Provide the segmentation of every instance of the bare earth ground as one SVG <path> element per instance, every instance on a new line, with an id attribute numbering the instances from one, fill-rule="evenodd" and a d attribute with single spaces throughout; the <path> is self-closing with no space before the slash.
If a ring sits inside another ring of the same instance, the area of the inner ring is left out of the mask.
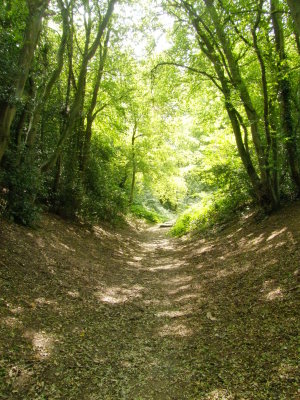
<path id="1" fill-rule="evenodd" d="M 155 227 L 139 229 L 132 227 L 115 232 L 106 228 L 95 227 L 92 231 L 50 215 L 44 216 L 40 229 L 33 230 L 0 221 L 0 399 L 29 400 L 57 399 L 96 400 L 120 399 L 133 400 L 197 399 L 212 400 L 299 399 L 297 339 L 299 324 L 299 293 L 297 286 L 299 277 L 300 203 L 258 223 L 253 217 L 245 218 L 215 235 L 189 240 L 177 240 L 166 237 L 166 230 Z"/>

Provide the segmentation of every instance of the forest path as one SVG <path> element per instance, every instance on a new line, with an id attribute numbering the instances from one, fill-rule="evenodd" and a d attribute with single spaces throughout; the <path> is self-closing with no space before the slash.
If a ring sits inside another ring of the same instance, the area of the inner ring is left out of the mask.
<path id="1" fill-rule="evenodd" d="M 45 217 L 39 230 L 31 230 L 3 222 L 0 228 L 0 323 L 0 399 L 29 400 L 60 399 L 77 400 L 147 400 L 184 399 L 223 400 L 298 399 L 297 341 L 299 308 L 297 301 L 297 277 L 299 273 L 300 205 L 296 205 L 290 209 L 261 222 L 245 218 L 214 236 L 187 241 L 168 238 L 165 230 L 157 227 L 113 231 L 103 227 L 94 227 L 92 231 L 49 215 Z"/>

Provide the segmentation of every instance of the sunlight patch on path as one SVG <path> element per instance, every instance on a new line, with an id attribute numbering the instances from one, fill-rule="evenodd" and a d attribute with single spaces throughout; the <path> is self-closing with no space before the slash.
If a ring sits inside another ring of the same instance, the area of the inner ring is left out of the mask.
<path id="1" fill-rule="evenodd" d="M 48 299 L 47 299 L 44 297 L 38 297 L 40 298 L 36 298 L 34 301 L 36 304 L 41 306 L 46 305 L 53 306 L 57 306 L 57 304 L 58 304 L 56 300 Z"/>
<path id="2" fill-rule="evenodd" d="M 216 389 L 209 393 L 205 398 L 205 400 L 232 400 L 235 398 L 230 394 L 229 394 L 227 390 L 221 389 Z"/>
<path id="3" fill-rule="evenodd" d="M 185 337 L 192 336 L 193 331 L 185 326 L 187 325 L 181 324 L 176 324 L 178 323 L 170 325 L 168 324 L 163 326 L 159 331 L 159 336 L 163 337 L 170 336 L 181 337 Z"/>
<path id="4" fill-rule="evenodd" d="M 165 239 L 155 242 L 148 243 L 144 243 L 143 245 L 143 249 L 147 252 L 160 251 L 172 251 L 174 250 L 174 246 L 171 244 L 170 244 L 169 240 Z"/>
<path id="5" fill-rule="evenodd" d="M 189 275 L 177 275 L 175 276 L 164 283 L 166 285 L 172 284 L 173 286 L 178 285 L 182 285 L 182 284 L 191 282 L 191 281 L 195 278 Z"/>
<path id="6" fill-rule="evenodd" d="M 276 230 L 273 232 L 272 233 L 266 240 L 267 241 L 269 241 L 273 239 L 278 236 L 287 231 L 287 227 L 284 227 L 284 228 L 280 230 Z"/>
<path id="7" fill-rule="evenodd" d="M 20 327 L 22 326 L 22 322 L 17 319 L 18 318 L 7 316 L 9 317 L 6 317 L 1 320 L 1 324 L 3 324 L 7 326 L 8 327 L 15 328 Z"/>
<path id="8" fill-rule="evenodd" d="M 171 301 L 168 299 L 157 299 L 153 298 L 155 299 L 148 299 L 144 300 L 143 304 L 147 306 L 159 306 L 168 307 L 172 305 Z"/>
<path id="9" fill-rule="evenodd" d="M 24 337 L 32 342 L 32 345 L 36 355 L 38 359 L 45 359 L 50 357 L 54 347 L 55 342 L 59 341 L 52 335 L 43 331 L 37 331 L 37 332 L 29 330 L 24 333 Z"/>
<path id="10" fill-rule="evenodd" d="M 200 297 L 196 294 L 189 293 L 191 294 L 188 294 L 181 296 L 174 301 L 177 302 L 188 302 L 193 299 L 197 299 Z"/>
<path id="11" fill-rule="evenodd" d="M 191 313 L 191 310 L 185 310 L 179 311 L 181 310 L 178 310 L 174 311 L 164 311 L 156 313 L 156 316 L 159 318 L 166 318 L 164 317 L 172 318 L 176 318 L 180 317 L 185 316 Z"/>
<path id="12" fill-rule="evenodd" d="M 263 298 L 268 301 L 279 300 L 283 298 L 284 296 L 283 290 L 282 289 L 274 279 L 270 279 L 272 280 L 266 280 L 263 285 L 262 289 L 260 290 L 263 295 Z"/>
<path id="13" fill-rule="evenodd" d="M 282 299 L 284 297 L 283 294 L 282 289 L 279 287 L 273 290 L 268 293 L 267 292 L 266 299 L 270 301 L 277 299 Z"/>
<path id="14" fill-rule="evenodd" d="M 135 285 L 131 287 L 121 287 L 117 286 L 107 287 L 98 287 L 95 296 L 102 302 L 106 303 L 115 304 L 124 303 L 140 297 L 142 296 L 142 292 L 144 289 L 144 287 L 139 285 Z"/>
<path id="15" fill-rule="evenodd" d="M 80 294 L 78 290 L 69 290 L 71 291 L 67 291 L 67 295 L 73 298 L 79 298 L 80 296 Z"/>
<path id="16" fill-rule="evenodd" d="M 168 294 L 171 295 L 175 295 L 181 292 L 187 291 L 187 290 L 191 289 L 191 285 L 185 285 L 178 287 L 175 289 L 168 290 Z"/>
<path id="17" fill-rule="evenodd" d="M 147 268 L 147 270 L 152 272 L 168 270 L 172 270 L 177 269 L 183 266 L 184 264 L 184 262 L 179 262 L 181 261 L 173 262 L 169 264 L 164 264 L 153 267 Z"/>

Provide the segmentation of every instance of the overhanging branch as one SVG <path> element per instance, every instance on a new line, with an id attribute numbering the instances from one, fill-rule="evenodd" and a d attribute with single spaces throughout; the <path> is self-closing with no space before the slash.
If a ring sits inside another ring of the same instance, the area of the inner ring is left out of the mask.
<path id="1" fill-rule="evenodd" d="M 152 74 L 159 68 L 157 67 L 166 66 L 175 66 L 177 67 L 186 69 L 197 74 L 201 74 L 201 75 L 205 76 L 214 83 L 217 88 L 222 91 L 222 89 L 218 82 L 216 77 L 210 74 L 205 71 L 178 63 L 174 62 L 161 62 L 157 64 L 156 65 L 152 70 L 151 73 Z"/>

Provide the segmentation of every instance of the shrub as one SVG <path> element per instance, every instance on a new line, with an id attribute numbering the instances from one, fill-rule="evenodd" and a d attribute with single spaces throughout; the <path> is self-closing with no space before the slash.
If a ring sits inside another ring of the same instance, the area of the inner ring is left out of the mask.
<path id="1" fill-rule="evenodd" d="M 239 209 L 245 205 L 249 200 L 248 196 L 244 196 L 240 193 L 239 195 L 231 195 L 228 193 L 216 192 L 209 195 L 202 199 L 201 203 L 198 203 L 190 207 L 179 216 L 175 224 L 171 230 L 171 234 L 174 236 L 181 236 L 191 231 L 198 232 L 205 230 L 216 224 L 224 223 L 232 219 Z"/>
<path id="2" fill-rule="evenodd" d="M 152 210 L 141 204 L 135 204 L 130 207 L 130 209 L 131 213 L 138 218 L 144 219 L 149 222 L 154 223 L 158 223 L 163 221 L 163 217 L 153 210 Z"/>
<path id="3" fill-rule="evenodd" d="M 40 208 L 37 204 L 36 200 L 43 188 L 41 173 L 36 161 L 32 157 L 28 156 L 20 163 L 15 163 L 16 157 L 16 153 L 11 151 L 7 152 L 6 167 L 3 173 L 2 182 L 3 189 L 2 200 L 2 204 L 5 203 L 4 212 L 8 217 L 18 223 L 25 225 L 32 225 L 38 220 L 40 212 Z"/>

